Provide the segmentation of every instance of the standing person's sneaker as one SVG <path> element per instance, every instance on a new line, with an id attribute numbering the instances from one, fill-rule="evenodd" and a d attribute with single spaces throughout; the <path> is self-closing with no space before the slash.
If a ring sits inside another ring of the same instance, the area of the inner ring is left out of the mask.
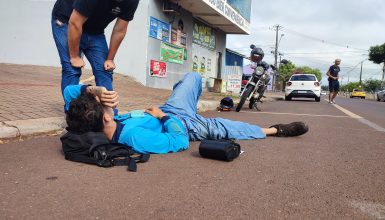
<path id="1" fill-rule="evenodd" d="M 336 103 L 333 99 L 331 102 L 332 104 L 336 104 Z"/>
<path id="2" fill-rule="evenodd" d="M 283 137 L 287 137 L 298 136 L 306 133 L 309 129 L 307 125 L 305 123 L 301 122 L 293 122 L 289 124 L 279 124 L 271 126 L 270 128 L 273 127 L 277 129 L 277 134 L 274 136 Z"/>

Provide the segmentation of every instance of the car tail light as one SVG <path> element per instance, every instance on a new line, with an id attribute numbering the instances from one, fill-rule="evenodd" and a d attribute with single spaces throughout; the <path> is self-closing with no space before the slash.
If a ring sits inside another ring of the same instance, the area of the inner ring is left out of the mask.
<path id="1" fill-rule="evenodd" d="M 320 86 L 320 83 L 318 82 L 314 82 L 315 87 L 316 86 Z"/>
<path id="2" fill-rule="evenodd" d="M 292 82 L 286 82 L 288 83 L 285 85 L 290 86 L 292 85 Z"/>

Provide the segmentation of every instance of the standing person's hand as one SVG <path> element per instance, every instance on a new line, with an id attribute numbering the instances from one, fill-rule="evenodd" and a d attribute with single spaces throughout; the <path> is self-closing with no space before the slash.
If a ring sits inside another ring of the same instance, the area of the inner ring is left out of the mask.
<path id="1" fill-rule="evenodd" d="M 159 119 L 160 119 L 164 116 L 165 116 L 167 115 L 163 112 L 162 111 L 162 110 L 157 107 L 150 107 L 152 108 L 148 108 L 146 111 L 146 112 L 154 117 L 155 117 Z"/>
<path id="2" fill-rule="evenodd" d="M 84 63 L 83 59 L 78 56 L 70 59 L 71 66 L 75 67 L 76 68 L 81 68 L 85 66 L 85 61 Z"/>
<path id="3" fill-rule="evenodd" d="M 113 61 L 114 60 L 106 60 L 104 64 L 104 67 L 106 71 L 113 71 L 116 67 Z"/>

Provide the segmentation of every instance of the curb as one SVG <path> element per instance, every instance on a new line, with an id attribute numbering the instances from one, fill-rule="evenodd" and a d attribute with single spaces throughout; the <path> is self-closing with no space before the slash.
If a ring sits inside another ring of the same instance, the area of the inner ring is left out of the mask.
<path id="1" fill-rule="evenodd" d="M 8 121 L 0 122 L 0 139 L 6 139 L 17 138 L 23 136 L 29 136 L 44 133 L 52 132 L 62 130 L 66 127 L 65 117 L 51 117 L 49 118 L 32 119 L 22 120 Z M 200 100 L 198 103 L 198 111 L 201 112 L 214 110 L 218 107 L 218 102 L 216 101 Z"/>
<path id="2" fill-rule="evenodd" d="M 64 117 L 52 117 L 48 118 L 32 119 L 23 120 L 7 121 L 1 122 L 0 127 L 0 138 L 15 138 L 23 136 L 27 136 L 42 133 L 52 132 L 55 131 L 62 130 L 66 125 Z"/>

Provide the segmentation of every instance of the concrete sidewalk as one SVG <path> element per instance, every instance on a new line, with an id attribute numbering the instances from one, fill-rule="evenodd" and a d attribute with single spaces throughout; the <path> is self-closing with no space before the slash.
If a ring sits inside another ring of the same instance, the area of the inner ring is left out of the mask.
<path id="1" fill-rule="evenodd" d="M 61 68 L 29 65 L 0 64 L 0 104 L 0 144 L 2 139 L 6 139 L 32 135 L 49 132 L 62 131 L 65 127 L 65 123 L 63 109 L 63 102 L 60 90 Z M 121 113 L 137 109 L 144 109 L 154 105 L 160 105 L 164 103 L 171 93 L 171 90 L 149 88 L 144 86 L 137 82 L 133 78 L 114 73 L 114 89 L 120 93 L 120 102 L 119 109 Z M 215 110 L 224 94 L 204 92 L 198 105 L 198 110 L 201 112 L 209 110 Z M 94 81 L 90 70 L 84 70 L 81 80 L 85 83 L 93 85 Z M 269 94 L 265 101 L 270 101 L 274 99 L 276 95 Z"/>

